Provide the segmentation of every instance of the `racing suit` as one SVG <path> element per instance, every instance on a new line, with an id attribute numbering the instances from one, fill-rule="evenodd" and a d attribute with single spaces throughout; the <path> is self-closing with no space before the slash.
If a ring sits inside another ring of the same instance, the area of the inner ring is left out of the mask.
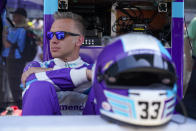
<path id="1" fill-rule="evenodd" d="M 64 114 L 78 114 L 78 113 L 74 112 L 75 110 L 79 110 L 81 115 L 82 114 L 83 108 L 85 105 L 87 97 L 85 94 L 85 98 L 83 92 L 87 90 L 86 89 L 82 90 L 81 91 L 79 86 L 83 83 L 87 82 L 86 69 L 86 68 L 91 69 L 92 66 L 85 62 L 79 57 L 77 60 L 69 62 L 65 62 L 57 58 L 48 61 L 42 62 L 36 62 L 34 61 L 27 65 L 24 70 L 25 71 L 32 67 L 53 68 L 53 70 L 49 71 L 31 74 L 27 79 L 26 82 L 26 87 L 23 92 L 23 96 L 22 115 L 58 115 L 62 114 L 60 110 L 70 110 Z M 59 102 L 65 100 L 65 102 L 67 98 L 69 100 L 68 104 L 69 105 L 59 105 Z M 66 97 L 61 97 L 64 93 Z M 76 105 L 72 105 L 75 103 L 77 103 Z M 69 104 L 73 104 L 70 106 Z"/>

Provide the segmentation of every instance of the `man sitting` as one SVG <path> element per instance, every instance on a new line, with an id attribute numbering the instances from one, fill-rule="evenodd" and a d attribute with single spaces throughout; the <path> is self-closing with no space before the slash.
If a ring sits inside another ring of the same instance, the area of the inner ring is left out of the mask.
<path id="1" fill-rule="evenodd" d="M 56 12 L 54 15 L 55 22 L 52 25 L 50 32 L 47 32 L 47 37 L 50 42 L 50 51 L 54 59 L 48 61 L 42 62 L 32 62 L 25 67 L 24 72 L 21 79 L 24 86 L 25 84 L 25 89 L 23 92 L 23 102 L 22 111 L 23 109 L 22 115 L 60 115 L 61 113 L 57 95 L 56 91 L 72 91 L 82 83 L 86 82 L 91 80 L 91 65 L 90 65 L 82 60 L 79 55 L 80 46 L 81 46 L 84 40 L 84 27 L 82 19 L 79 15 L 69 12 Z"/>

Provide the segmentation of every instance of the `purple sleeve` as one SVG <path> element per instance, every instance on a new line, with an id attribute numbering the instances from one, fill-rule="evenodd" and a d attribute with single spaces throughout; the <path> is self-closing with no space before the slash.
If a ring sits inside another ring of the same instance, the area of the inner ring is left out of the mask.
<path id="1" fill-rule="evenodd" d="M 26 72 L 29 68 L 34 67 L 41 67 L 40 63 L 36 61 L 31 61 L 33 62 L 28 63 L 25 67 L 23 71 L 24 72 Z"/>
<path id="2" fill-rule="evenodd" d="M 62 90 L 64 91 L 73 90 L 75 87 L 72 81 L 70 76 L 70 72 L 71 68 L 65 68 L 61 69 L 55 70 L 43 72 L 31 74 L 27 79 L 26 83 L 26 87 L 33 83 L 33 82 L 38 81 L 46 81 L 52 84 L 53 84 L 57 91 Z"/>
<path id="3" fill-rule="evenodd" d="M 29 68 L 34 67 L 41 67 L 40 63 L 36 61 L 31 61 L 33 62 L 28 63 L 23 70 L 23 72 L 26 72 Z M 30 85 L 32 82 L 36 80 L 35 74 L 33 74 L 29 76 L 26 81 L 26 87 Z M 21 87 L 24 91 L 24 87 L 22 83 L 20 85 L 20 89 Z"/>
<path id="4" fill-rule="evenodd" d="M 42 81 L 47 81 L 53 84 L 57 90 L 64 90 L 62 91 L 72 90 L 76 88 L 80 83 L 88 81 L 86 77 L 86 68 L 89 66 L 84 66 L 84 67 L 79 69 L 67 68 L 63 68 L 61 69 L 48 71 L 44 72 L 36 73 L 32 75 L 29 76 L 27 80 L 27 83 L 32 83 L 29 81 L 33 81 L 37 80 Z"/>
<path id="5" fill-rule="evenodd" d="M 70 74 L 71 68 L 64 68 L 62 69 L 55 70 L 49 71 L 47 71 L 46 74 L 49 78 L 49 79 L 53 81 L 55 85 L 57 85 L 61 90 L 65 90 L 65 91 L 69 90 L 73 90 L 75 87 L 71 79 Z"/>
<path id="6" fill-rule="evenodd" d="M 84 65 L 86 66 L 81 66 L 83 67 L 78 69 L 68 68 L 64 68 L 56 70 L 49 71 L 37 73 L 35 75 L 37 80 L 40 80 L 47 81 L 55 85 L 55 87 L 58 87 L 57 90 L 72 90 L 74 89 L 81 84 L 88 81 L 86 77 L 86 67 L 87 69 L 89 65 Z"/>

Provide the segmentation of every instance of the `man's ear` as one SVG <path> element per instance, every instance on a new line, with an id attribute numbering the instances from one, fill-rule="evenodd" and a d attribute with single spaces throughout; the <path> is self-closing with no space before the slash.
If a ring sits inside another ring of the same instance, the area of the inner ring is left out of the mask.
<path id="1" fill-rule="evenodd" d="M 79 35 L 76 43 L 77 46 L 81 46 L 83 44 L 84 40 L 84 36 L 81 35 L 80 37 Z"/>

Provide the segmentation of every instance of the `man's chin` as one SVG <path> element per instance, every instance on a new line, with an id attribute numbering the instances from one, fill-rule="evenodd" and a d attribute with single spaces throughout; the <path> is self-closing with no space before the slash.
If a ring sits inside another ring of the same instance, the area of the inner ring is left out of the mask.
<path id="1" fill-rule="evenodd" d="M 52 53 L 52 57 L 55 58 L 59 58 L 60 56 L 60 55 Z"/>
<path id="2" fill-rule="evenodd" d="M 54 58 L 58 58 L 60 59 L 65 58 L 61 55 L 57 54 L 52 54 L 53 59 Z"/>

